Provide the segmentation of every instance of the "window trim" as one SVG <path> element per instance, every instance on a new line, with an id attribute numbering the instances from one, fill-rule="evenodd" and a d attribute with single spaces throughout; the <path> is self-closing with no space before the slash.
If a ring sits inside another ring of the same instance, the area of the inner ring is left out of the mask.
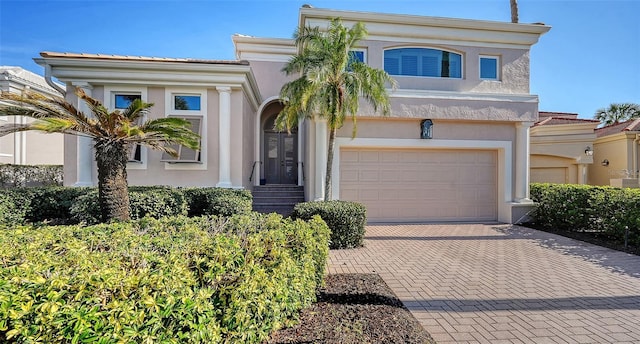
<path id="1" fill-rule="evenodd" d="M 452 53 L 460 56 L 460 77 L 439 77 L 429 76 L 392 74 L 389 73 L 390 76 L 395 77 L 422 78 L 444 80 L 465 80 L 465 62 L 466 56 L 464 52 L 448 49 L 443 48 L 435 46 L 427 46 L 403 45 L 401 46 L 396 46 L 383 48 L 382 55 L 382 68 L 384 71 L 385 57 L 385 53 L 390 50 L 405 49 L 428 49 L 442 51 Z"/>
<path id="2" fill-rule="evenodd" d="M 164 165 L 164 170 L 207 170 L 207 133 L 208 129 L 207 122 L 207 90 L 199 88 L 165 88 L 165 117 L 196 118 L 200 118 L 200 137 L 201 135 L 199 155 L 200 153 L 200 161 L 184 161 L 164 159 L 160 155 L 160 160 Z M 200 96 L 200 110 L 174 110 L 174 104 L 175 100 L 174 96 L 180 95 L 195 95 Z"/>
<path id="3" fill-rule="evenodd" d="M 501 62 L 500 56 L 496 55 L 490 55 L 480 54 L 478 60 L 478 76 L 480 80 L 487 81 L 500 81 L 501 79 L 501 65 L 500 60 Z M 495 61 L 496 71 L 496 77 L 494 78 L 483 78 L 482 75 L 482 59 L 492 59 Z"/>
<path id="4" fill-rule="evenodd" d="M 160 161 L 173 164 L 178 163 L 196 163 L 200 164 L 202 160 L 202 150 L 195 150 L 197 156 L 201 158 L 198 160 L 182 160 L 179 155 L 176 159 L 164 152 L 163 153 Z M 197 135 L 202 135 L 202 128 L 203 116 L 195 116 L 173 115 L 168 115 L 167 118 L 181 118 L 187 120 L 191 119 L 192 120 L 198 120 L 199 122 L 197 130 Z M 190 149 L 178 144 L 177 152 L 180 156 L 182 149 Z"/>
<path id="5" fill-rule="evenodd" d="M 140 94 L 142 102 L 148 102 L 148 91 L 146 87 L 118 86 L 104 86 L 104 104 L 110 112 L 118 109 L 115 106 L 115 96 L 118 94 Z M 140 145 L 140 161 L 131 160 L 127 162 L 127 169 L 136 170 L 143 170 L 147 169 L 148 155 L 148 148 Z M 146 116 L 140 120 L 144 122 L 148 119 Z"/>

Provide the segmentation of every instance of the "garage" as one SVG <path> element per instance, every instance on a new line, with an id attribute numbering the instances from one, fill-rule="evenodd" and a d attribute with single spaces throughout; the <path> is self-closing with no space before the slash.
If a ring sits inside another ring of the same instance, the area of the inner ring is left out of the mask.
<path id="1" fill-rule="evenodd" d="M 438 221 L 497 221 L 497 150 L 443 149 L 389 149 L 342 147 L 340 151 L 339 166 L 340 175 L 339 190 L 340 199 L 363 203 L 367 208 L 367 215 L 370 222 L 415 222 Z"/>
<path id="2" fill-rule="evenodd" d="M 568 168 L 562 167 L 551 167 L 547 168 L 531 168 L 530 175 L 530 181 L 533 183 L 554 183 L 563 184 L 568 182 L 568 177 L 567 172 Z"/>

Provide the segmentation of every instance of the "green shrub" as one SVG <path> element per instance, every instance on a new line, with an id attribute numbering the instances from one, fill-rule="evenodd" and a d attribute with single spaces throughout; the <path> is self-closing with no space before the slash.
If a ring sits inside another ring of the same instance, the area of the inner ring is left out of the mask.
<path id="1" fill-rule="evenodd" d="M 365 232 L 366 218 L 366 208 L 361 204 L 355 202 L 337 201 L 324 201 L 320 202 L 306 202 L 297 204 L 291 217 L 307 220 L 311 218 L 315 215 L 319 215 L 327 224 L 331 231 L 330 245 L 331 249 L 352 248 L 362 246 Z"/>
<path id="2" fill-rule="evenodd" d="M 589 232 L 617 243 L 622 243 L 628 230 L 628 240 L 631 245 L 640 246 L 640 189 L 623 188 L 623 189 L 604 186 L 572 185 L 562 184 L 541 184 L 533 183 L 530 188 L 531 199 L 537 203 L 532 222 L 544 227 L 562 231 Z"/>
<path id="3" fill-rule="evenodd" d="M 180 190 L 167 187 L 155 187 L 130 187 L 129 190 L 131 219 L 138 219 L 148 216 L 154 218 L 160 218 L 170 216 L 187 215 L 187 204 L 184 195 Z M 76 199 L 71 206 L 70 214 L 74 223 L 96 224 L 100 222 L 101 216 L 98 200 L 98 191 L 94 188 L 92 191 Z"/>
<path id="4" fill-rule="evenodd" d="M 325 269 L 329 231 L 325 223 L 317 217 L 307 222 L 288 220 L 272 214 L 263 216 L 246 215 L 223 219 L 213 217 L 195 218 L 177 217 L 158 220 L 147 218 L 132 222 L 91 226 L 21 227 L 0 231 L 0 339 L 13 342 L 67 343 L 71 342 L 130 343 L 259 343 L 265 340 L 270 332 L 282 326 L 313 301 L 317 284 Z"/>
<path id="5" fill-rule="evenodd" d="M 0 187 L 18 187 L 33 186 L 62 185 L 63 177 L 63 165 L 24 165 L 0 164 Z"/>
<path id="6" fill-rule="evenodd" d="M 23 224 L 25 223 L 31 200 L 23 194 L 18 192 L 4 190 L 4 192 L 0 192 L 0 224 L 4 226 L 13 226 Z"/>
<path id="7" fill-rule="evenodd" d="M 245 190 L 222 188 L 186 188 L 182 189 L 188 204 L 188 216 L 214 215 L 229 216 L 236 214 L 246 214 L 252 212 L 252 196 L 249 190 Z"/>

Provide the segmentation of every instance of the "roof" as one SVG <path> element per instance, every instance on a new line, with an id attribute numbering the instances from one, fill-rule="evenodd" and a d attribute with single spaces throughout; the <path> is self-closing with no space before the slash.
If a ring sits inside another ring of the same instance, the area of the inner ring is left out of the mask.
<path id="1" fill-rule="evenodd" d="M 534 126 L 557 125 L 569 124 L 584 123 L 599 123 L 598 120 L 587 119 L 583 119 L 577 118 L 579 114 L 575 113 L 553 112 L 545 112 L 541 111 L 539 114 L 539 121 L 534 124 Z"/>
<path id="2" fill-rule="evenodd" d="M 601 137 L 605 136 L 619 133 L 627 131 L 640 131 L 640 119 L 632 119 L 627 121 L 599 128 L 596 129 L 596 137 Z"/>
<path id="3" fill-rule="evenodd" d="M 47 83 L 43 76 L 34 73 L 17 66 L 0 66 L 0 80 L 12 80 L 16 81 L 21 84 L 28 86 L 35 87 L 42 89 L 55 94 L 58 94 L 59 92 L 47 84 Z"/>
<path id="4" fill-rule="evenodd" d="M 123 55 L 101 54 L 82 53 L 60 52 L 41 52 L 40 55 L 45 58 L 72 58 L 77 59 L 79 58 L 105 60 L 128 61 L 164 62 L 185 63 L 214 64 L 237 65 L 249 65 L 248 61 L 240 60 L 213 60 L 203 59 L 181 58 L 154 57 Z"/>

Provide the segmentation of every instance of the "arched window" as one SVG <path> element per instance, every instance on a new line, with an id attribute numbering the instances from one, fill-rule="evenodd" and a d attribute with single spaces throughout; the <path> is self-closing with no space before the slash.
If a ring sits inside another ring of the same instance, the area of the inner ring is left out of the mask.
<path id="1" fill-rule="evenodd" d="M 424 48 L 399 48 L 384 50 L 384 70 L 391 75 L 404 76 L 416 76 L 446 78 L 462 78 L 462 55 L 455 53 L 436 49 Z"/>

